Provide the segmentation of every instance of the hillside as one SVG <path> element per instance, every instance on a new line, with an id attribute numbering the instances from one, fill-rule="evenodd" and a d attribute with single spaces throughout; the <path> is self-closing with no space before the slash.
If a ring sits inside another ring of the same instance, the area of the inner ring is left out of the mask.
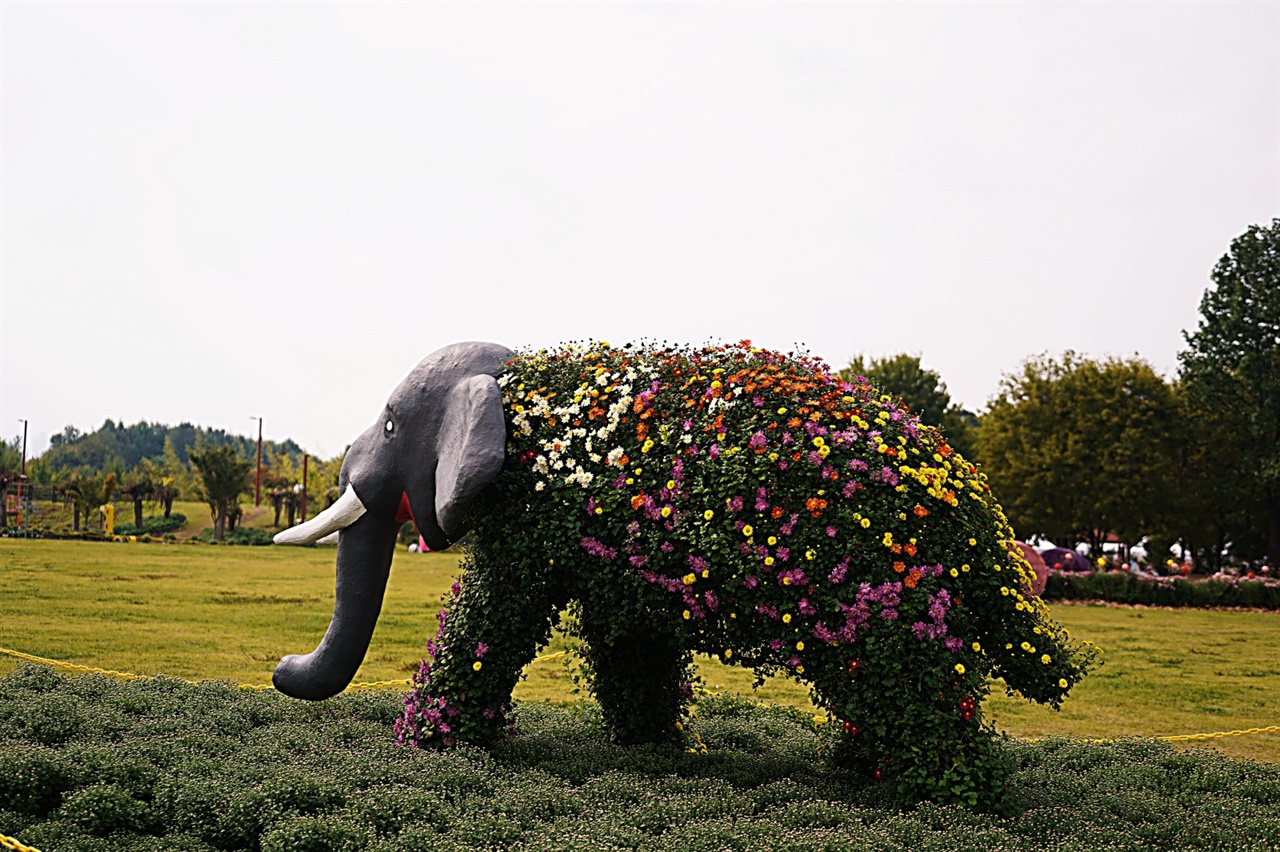
<path id="1" fill-rule="evenodd" d="M 81 434 L 73 425 L 51 438 L 51 447 L 40 457 L 52 471 L 73 470 L 108 470 L 118 467 L 129 470 L 144 458 L 158 458 L 163 455 L 166 439 L 171 441 L 178 458 L 184 465 L 189 464 L 188 450 L 199 441 L 209 446 L 235 445 L 243 456 L 251 458 L 256 455 L 256 440 L 246 436 L 232 435 L 223 430 L 197 426 L 184 422 L 176 426 L 143 421 L 130 425 L 107 419 L 96 431 Z M 290 438 L 282 442 L 263 441 L 263 455 L 273 457 L 282 451 L 300 463 L 303 455 L 303 449 Z"/>

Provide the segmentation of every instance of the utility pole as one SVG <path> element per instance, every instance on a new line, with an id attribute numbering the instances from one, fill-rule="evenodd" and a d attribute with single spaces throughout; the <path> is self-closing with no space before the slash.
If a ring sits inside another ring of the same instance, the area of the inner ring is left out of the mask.
<path id="1" fill-rule="evenodd" d="M 262 417 L 251 416 L 251 419 L 256 419 L 259 427 L 258 431 L 257 452 L 257 463 L 255 483 L 255 507 L 260 507 L 260 501 L 261 472 L 262 466 Z"/>
<path id="2" fill-rule="evenodd" d="M 26 483 L 25 465 L 27 441 L 28 420 L 19 418 L 24 425 L 21 458 L 21 468 L 18 491 L 18 503 L 23 512 L 23 534 L 24 538 L 28 537 L 29 531 L 29 495 L 27 494 Z"/>
<path id="3" fill-rule="evenodd" d="M 309 455 L 304 452 L 302 485 L 303 487 L 301 498 L 301 522 L 305 523 L 307 515 L 306 514 L 308 463 Z"/>

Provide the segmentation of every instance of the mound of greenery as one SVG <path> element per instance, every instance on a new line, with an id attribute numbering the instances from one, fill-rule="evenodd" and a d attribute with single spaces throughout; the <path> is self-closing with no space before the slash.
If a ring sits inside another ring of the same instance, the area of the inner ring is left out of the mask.
<path id="1" fill-rule="evenodd" d="M 1227 577 L 1192 581 L 1179 577 L 1145 577 L 1126 572 L 1051 572 L 1041 597 L 1045 600 L 1083 600 L 1159 606 L 1204 608 L 1219 607 L 1243 607 L 1274 610 L 1280 609 L 1280 581 Z"/>
<path id="2" fill-rule="evenodd" d="M 236 545 L 251 545 L 256 546 L 271 545 L 274 533 L 260 528 L 241 527 L 229 532 L 225 532 L 221 543 L 215 540 L 215 533 L 213 528 L 207 529 L 195 536 L 193 540 L 209 543 L 216 543 Z"/>
<path id="3" fill-rule="evenodd" d="M 442 752 L 395 745 L 389 733 L 402 699 L 387 693 L 356 693 L 313 704 L 220 683 L 193 685 L 169 678 L 119 682 L 96 676 L 66 677 L 42 667 L 26 666 L 0 680 L 0 832 L 44 850 L 409 850 L 491 848 L 558 849 L 995 849 L 1273 848 L 1280 831 L 1280 766 L 1228 759 L 1211 751 L 1180 754 L 1158 741 L 1134 740 L 1105 744 L 1055 740 L 1033 744 L 1005 739 L 999 746 L 1015 768 L 1001 814 L 982 814 L 930 803 L 905 811 L 892 807 L 888 787 L 824 768 L 821 752 L 831 737 L 798 712 L 722 699 L 704 699 L 685 728 L 692 751 L 675 746 L 621 748 L 611 743 L 594 704 L 567 711 L 533 703 L 517 706 L 512 739 L 485 752 L 465 745 Z"/>
<path id="4" fill-rule="evenodd" d="M 117 535 L 147 535 L 158 536 L 164 533 L 180 529 L 186 523 L 186 515 L 175 512 L 168 517 L 156 517 L 144 519 L 142 526 L 138 527 L 131 523 L 116 524 L 113 531 Z"/>

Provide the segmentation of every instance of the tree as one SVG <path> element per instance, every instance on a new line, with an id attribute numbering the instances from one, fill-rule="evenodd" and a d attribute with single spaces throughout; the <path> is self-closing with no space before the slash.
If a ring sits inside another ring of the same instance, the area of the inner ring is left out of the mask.
<path id="1" fill-rule="evenodd" d="M 882 391 L 898 398 L 924 422 L 941 428 L 950 445 L 971 461 L 976 458 L 976 434 L 979 422 L 976 415 L 953 404 L 948 390 L 939 373 L 923 368 L 919 356 L 902 353 L 867 362 L 862 355 L 855 356 L 846 367 L 838 372 L 845 381 L 856 381 L 862 376 Z"/>
<path id="2" fill-rule="evenodd" d="M 222 540 L 228 516 L 237 505 L 238 499 L 249 487 L 249 472 L 254 464 L 243 457 L 235 446 L 224 446 L 194 448 L 188 451 L 189 457 L 200 479 L 200 489 L 204 499 L 209 506 L 214 523 L 214 537 L 217 542 Z"/>
<path id="3" fill-rule="evenodd" d="M 993 490 L 1021 535 L 1038 535 L 1058 542 L 1087 541 L 1096 556 L 1109 532 L 1128 544 L 1135 544 L 1169 515 L 1168 502 L 1174 492 L 1173 446 L 1177 411 L 1173 388 L 1142 359 L 1097 361 L 1081 359 L 1068 351 L 1060 362 L 1044 356 L 1025 361 L 1021 374 L 1005 375 L 999 394 L 982 420 L 981 451 Z"/>
<path id="4" fill-rule="evenodd" d="M 190 489 L 190 473 L 178 456 L 171 436 L 165 436 L 162 453 L 158 461 L 150 461 L 156 497 L 163 507 L 163 517 L 170 518 L 173 501 L 186 490 Z"/>
<path id="5" fill-rule="evenodd" d="M 16 436 L 12 441 L 0 441 L 0 527 L 7 527 L 7 513 L 8 509 L 7 496 L 9 486 L 18 480 L 21 473 L 21 438 Z"/>
<path id="6" fill-rule="evenodd" d="M 111 473 L 103 475 L 80 472 L 73 472 L 64 480 L 63 489 L 72 500 L 73 506 L 73 531 L 79 531 L 82 514 L 87 527 L 88 521 L 97 507 L 111 501 L 117 486 L 117 474 Z"/>
<path id="7" fill-rule="evenodd" d="M 133 508 L 135 530 L 141 530 L 143 522 L 143 502 L 155 493 L 155 485 L 151 473 L 144 464 L 140 465 L 125 475 L 121 483 L 121 490 L 129 499 Z"/>
<path id="8" fill-rule="evenodd" d="M 1192 404 L 1215 416 L 1236 445 L 1242 474 L 1232 495 L 1221 495 L 1239 507 L 1260 499 L 1266 520 L 1267 556 L 1273 564 L 1280 560 L 1280 219 L 1273 219 L 1269 227 L 1254 224 L 1236 238 L 1210 274 L 1215 286 L 1206 289 L 1200 305 L 1201 317 L 1195 332 L 1184 335 L 1188 348 L 1180 353 L 1180 374 L 1185 391 Z"/>

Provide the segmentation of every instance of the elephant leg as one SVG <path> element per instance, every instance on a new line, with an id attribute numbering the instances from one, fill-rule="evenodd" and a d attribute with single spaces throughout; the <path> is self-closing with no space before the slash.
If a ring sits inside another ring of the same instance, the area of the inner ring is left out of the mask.
<path id="1" fill-rule="evenodd" d="M 901 803 L 924 800 L 989 809 L 999 805 L 1010 766 L 996 744 L 994 731 L 981 720 L 981 700 L 986 694 L 966 692 L 965 684 L 951 674 L 954 657 L 941 651 L 931 665 L 922 666 L 914 675 L 904 675 L 901 666 L 888 662 L 898 654 L 889 653 L 879 659 L 863 657 L 855 670 L 834 661 L 833 672 L 841 672 L 839 677 L 817 678 L 814 682 L 816 701 L 836 716 L 838 741 L 834 757 L 835 762 L 893 786 Z"/>
<path id="2" fill-rule="evenodd" d="M 462 578 L 454 585 L 448 605 L 438 614 L 439 627 L 405 700 L 405 712 L 395 727 L 401 741 L 420 745 L 461 741 L 484 745 L 499 739 L 505 727 L 512 692 L 524 668 L 546 642 L 564 604 L 563 595 L 547 574 L 492 564 L 471 554 L 464 562 Z"/>
<path id="3" fill-rule="evenodd" d="M 631 625 L 619 630 L 616 617 L 601 616 L 584 608 L 579 629 L 584 640 L 583 656 L 590 674 L 589 689 L 601 708 L 604 719 L 618 742 L 624 744 L 674 742 L 681 738 L 677 726 L 691 697 L 691 652 L 681 647 L 674 636 L 660 629 L 649 629 L 642 625 Z"/>

